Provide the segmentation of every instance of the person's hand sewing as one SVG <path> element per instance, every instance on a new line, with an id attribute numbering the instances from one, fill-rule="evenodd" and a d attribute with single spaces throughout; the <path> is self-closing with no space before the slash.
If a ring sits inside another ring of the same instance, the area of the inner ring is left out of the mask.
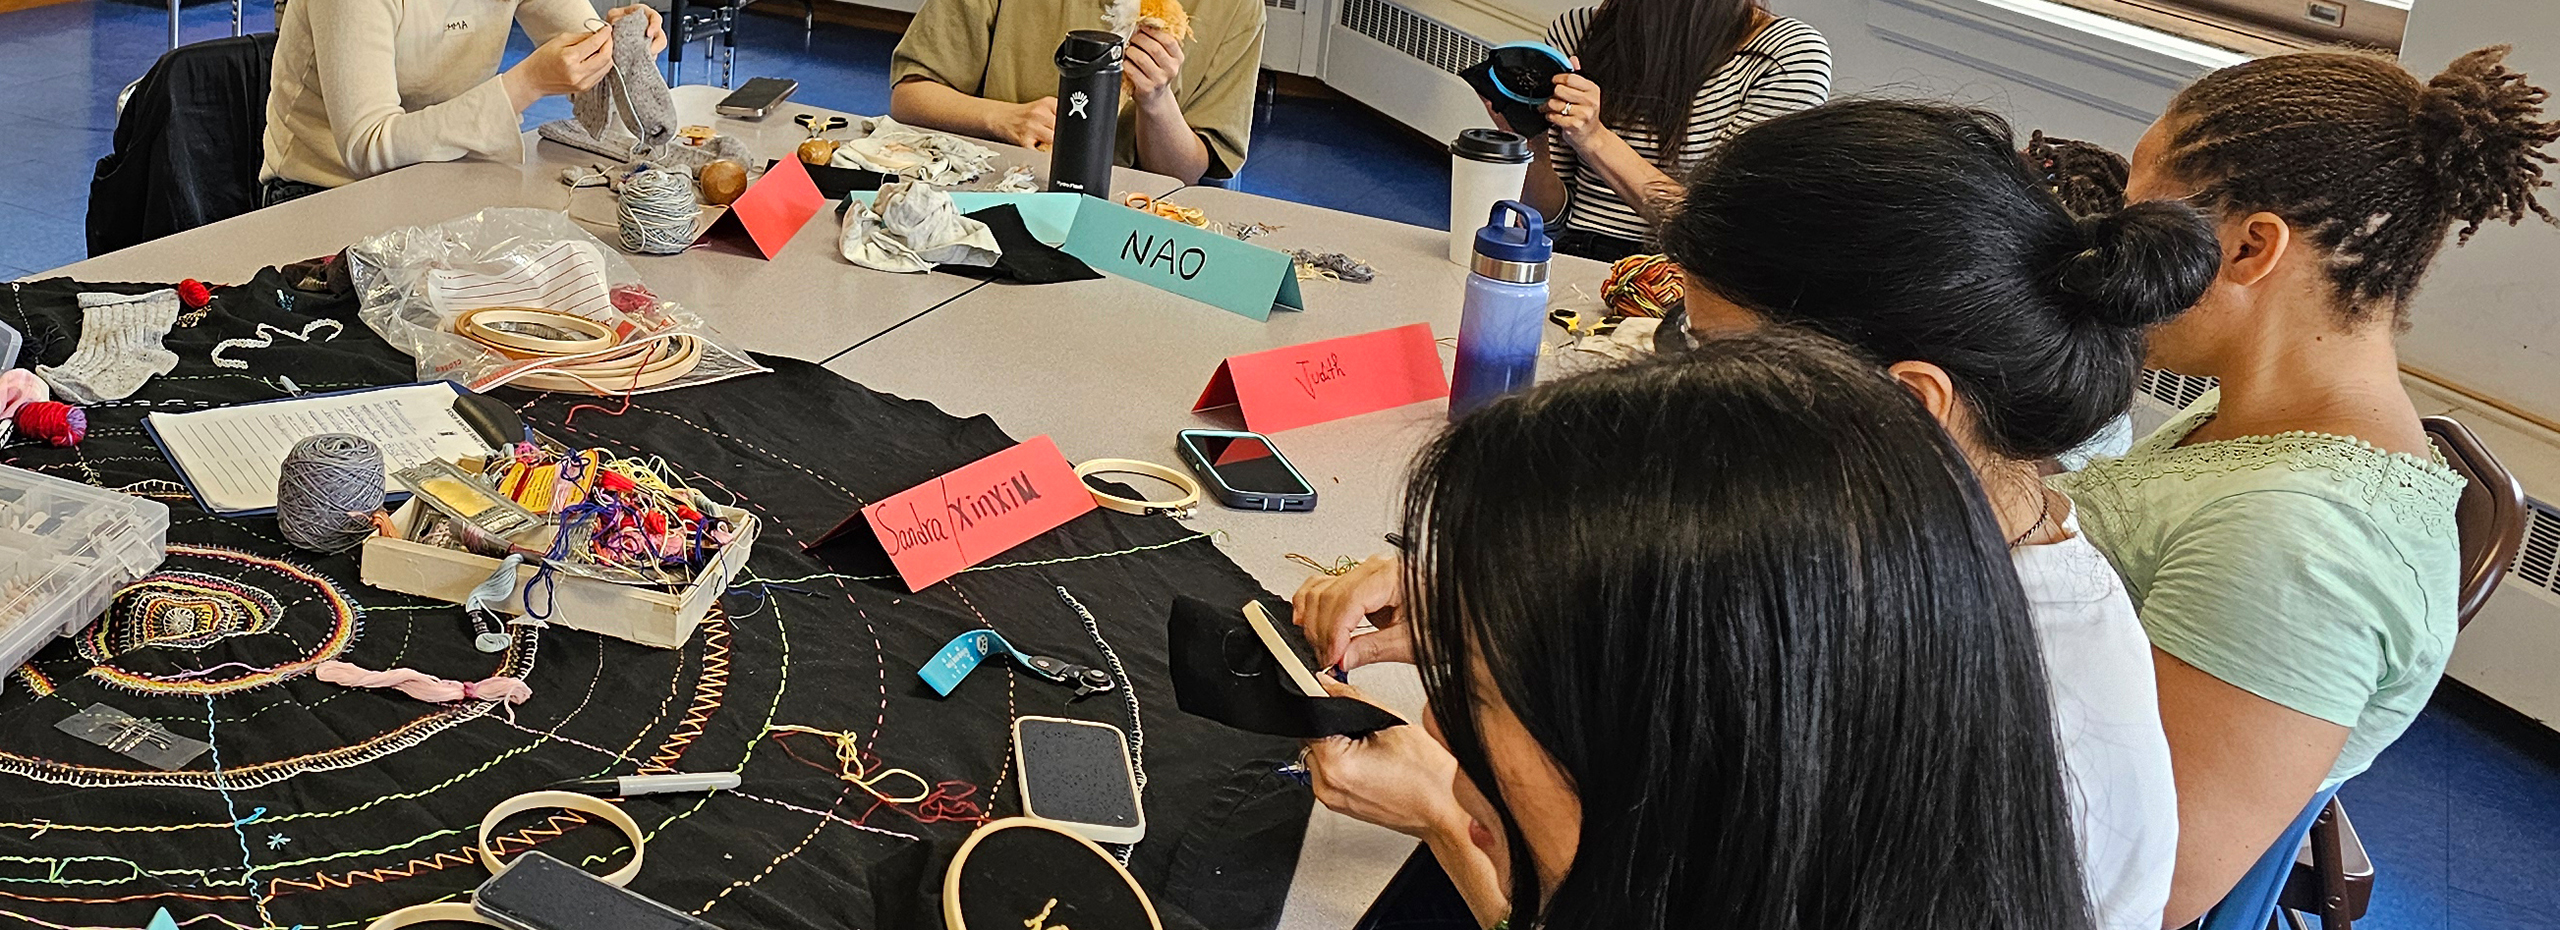
<path id="1" fill-rule="evenodd" d="M 1386 728 L 1359 739 L 1336 736 L 1306 742 L 1303 757 L 1317 801 L 1340 814 L 1420 839 L 1465 838 L 1469 817 L 1458 802 L 1453 787 L 1458 765 L 1447 749 L 1419 725 Z M 1375 703 L 1353 686 L 1325 678 L 1324 683 L 1331 695 Z"/>
<path id="2" fill-rule="evenodd" d="M 1053 143 L 1057 116 L 1057 99 L 1051 96 L 1020 104 L 999 107 L 988 128 L 990 135 L 998 140 L 1024 147 L 1045 150 Z"/>
<path id="3" fill-rule="evenodd" d="M 1592 140 L 1611 132 L 1601 121 L 1602 95 L 1598 85 L 1580 74 L 1568 72 L 1555 75 L 1553 92 L 1542 108 L 1550 123 L 1568 143 L 1580 150 Z"/>
<path id="4" fill-rule="evenodd" d="M 1402 598 L 1400 560 L 1393 556 L 1372 556 L 1339 576 L 1319 575 L 1308 579 L 1292 597 L 1292 617 L 1323 664 L 1346 672 L 1376 662 L 1413 662 L 1411 631 L 1399 623 Z M 1378 627 L 1373 633 L 1355 635 L 1354 631 L 1364 620 Z"/>
<path id="5" fill-rule="evenodd" d="M 1181 68 L 1185 59 L 1181 43 L 1157 27 L 1148 26 L 1138 29 L 1128 42 L 1124 58 L 1126 75 L 1132 90 L 1133 101 L 1142 106 L 1168 101 L 1178 85 Z"/>
<path id="6" fill-rule="evenodd" d="M 571 94 L 588 89 L 603 79 L 613 66 L 612 33 L 611 28 L 599 28 L 590 33 L 564 33 L 544 42 L 525 58 L 503 74 L 501 80 L 515 108 L 521 112 L 541 97 Z"/>
<path id="7" fill-rule="evenodd" d="M 617 22 L 626 15 L 645 15 L 648 24 L 647 33 L 653 56 L 665 51 L 668 45 L 668 38 L 663 29 L 662 17 L 655 9 L 641 4 L 632 4 L 607 11 L 603 16 L 608 24 Z"/>

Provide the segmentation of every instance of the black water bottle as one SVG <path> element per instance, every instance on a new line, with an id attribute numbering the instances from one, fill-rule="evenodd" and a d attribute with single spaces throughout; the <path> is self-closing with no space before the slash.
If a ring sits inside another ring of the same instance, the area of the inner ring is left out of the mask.
<path id="1" fill-rule="evenodd" d="M 1049 189 L 1107 198 L 1116 149 L 1120 87 L 1123 70 L 1124 40 L 1115 33 L 1098 30 L 1078 30 L 1070 32 L 1054 54 L 1060 77 Z"/>

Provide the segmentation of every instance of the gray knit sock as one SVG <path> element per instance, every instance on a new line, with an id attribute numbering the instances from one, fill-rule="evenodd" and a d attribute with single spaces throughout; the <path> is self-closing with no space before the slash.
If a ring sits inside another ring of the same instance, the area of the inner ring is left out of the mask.
<path id="1" fill-rule="evenodd" d="M 616 109 L 643 147 L 654 147 L 667 141 L 675 131 L 675 113 L 670 90 L 656 67 L 655 54 L 650 49 L 645 16 L 626 16 L 613 24 L 614 67 L 601 82 L 572 96 L 574 119 L 593 137 L 602 139 Z"/>
<path id="2" fill-rule="evenodd" d="M 77 296 L 84 315 L 75 353 L 60 367 L 38 366 L 37 372 L 63 401 L 84 405 L 123 399 L 133 394 L 151 377 L 168 373 L 176 366 L 179 357 L 161 344 L 181 311 L 175 290 L 165 289 L 141 295 L 127 295 L 83 292 Z"/>

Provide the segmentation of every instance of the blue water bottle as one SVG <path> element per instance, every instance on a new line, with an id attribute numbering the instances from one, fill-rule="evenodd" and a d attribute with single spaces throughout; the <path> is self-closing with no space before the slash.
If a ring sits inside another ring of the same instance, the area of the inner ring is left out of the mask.
<path id="1" fill-rule="evenodd" d="M 1547 277 L 1553 249 L 1538 211 L 1514 199 L 1495 203 L 1486 226 L 1477 231 L 1471 269 L 1466 285 L 1449 414 L 1454 420 L 1506 394 L 1528 388 L 1534 383 L 1548 308 Z"/>

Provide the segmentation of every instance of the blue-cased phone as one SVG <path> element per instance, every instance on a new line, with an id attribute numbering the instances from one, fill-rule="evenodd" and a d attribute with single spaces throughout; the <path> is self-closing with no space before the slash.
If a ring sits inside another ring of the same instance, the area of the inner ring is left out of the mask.
<path id="1" fill-rule="evenodd" d="M 1300 512 L 1313 510 L 1318 497 L 1314 489 L 1265 435 L 1244 431 L 1184 430 L 1178 434 L 1177 445 L 1183 459 L 1201 476 L 1207 493 L 1230 508 L 1271 512 Z"/>

